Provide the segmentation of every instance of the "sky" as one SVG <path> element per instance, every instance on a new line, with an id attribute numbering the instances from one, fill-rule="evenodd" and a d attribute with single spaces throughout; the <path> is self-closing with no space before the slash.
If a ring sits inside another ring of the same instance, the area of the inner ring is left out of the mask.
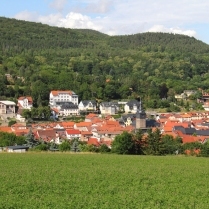
<path id="1" fill-rule="evenodd" d="M 209 0 L 1 0 L 0 11 L 0 16 L 35 22 L 39 22 L 53 26 L 69 28 L 79 28 L 96 30 L 109 35 L 124 35 L 148 32 L 162 32 L 188 35 L 209 44 Z"/>

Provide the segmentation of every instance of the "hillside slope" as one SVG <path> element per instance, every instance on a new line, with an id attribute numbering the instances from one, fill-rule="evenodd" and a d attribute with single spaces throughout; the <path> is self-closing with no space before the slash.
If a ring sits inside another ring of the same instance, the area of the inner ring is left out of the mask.
<path id="1" fill-rule="evenodd" d="M 93 30 L 77 29 L 70 29 L 54 27 L 42 24 L 0 17 L 0 70 L 1 74 L 0 79 L 0 92 L 1 98 L 16 98 L 20 95 L 32 95 L 36 104 L 41 103 L 44 105 L 48 103 L 48 95 L 50 90 L 55 89 L 71 89 L 79 94 L 80 99 L 98 99 L 102 100 L 123 99 L 136 99 L 140 97 L 144 99 L 146 107 L 162 105 L 161 98 L 167 98 L 173 101 L 173 97 L 175 93 L 181 93 L 186 89 L 196 89 L 201 88 L 207 91 L 209 84 L 209 45 L 188 36 L 162 33 L 149 33 L 121 36 L 109 36 Z M 13 78 L 8 81 L 5 78 L 4 74 L 11 74 Z"/>

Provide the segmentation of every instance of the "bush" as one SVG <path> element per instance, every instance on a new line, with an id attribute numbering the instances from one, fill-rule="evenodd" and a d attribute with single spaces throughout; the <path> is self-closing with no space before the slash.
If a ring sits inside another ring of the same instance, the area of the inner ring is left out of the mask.
<path id="1" fill-rule="evenodd" d="M 63 141 L 65 142 L 61 142 L 63 143 L 59 145 L 59 150 L 63 152 L 66 151 L 70 151 L 71 147 L 69 142 L 67 141 Z"/>
<path id="2" fill-rule="evenodd" d="M 48 150 L 48 145 L 46 144 L 40 144 L 38 145 L 34 148 L 35 150 L 46 151 Z"/>
<path id="3" fill-rule="evenodd" d="M 10 127 L 16 123 L 16 121 L 14 120 L 12 120 L 8 122 L 8 126 Z"/>

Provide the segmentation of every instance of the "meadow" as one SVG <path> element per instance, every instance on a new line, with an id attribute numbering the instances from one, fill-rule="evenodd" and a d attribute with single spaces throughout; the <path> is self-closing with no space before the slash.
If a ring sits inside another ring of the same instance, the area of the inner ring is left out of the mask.
<path id="1" fill-rule="evenodd" d="M 209 158 L 177 156 L 165 156 L 161 157 L 149 156 L 136 156 L 92 154 L 45 153 L 30 153 L 18 154 L 0 153 L 0 209 L 29 208 L 31 209 L 36 208 L 59 209 L 64 208 L 113 209 L 128 209 L 183 208 L 190 208 L 205 209 L 209 207 Z"/>

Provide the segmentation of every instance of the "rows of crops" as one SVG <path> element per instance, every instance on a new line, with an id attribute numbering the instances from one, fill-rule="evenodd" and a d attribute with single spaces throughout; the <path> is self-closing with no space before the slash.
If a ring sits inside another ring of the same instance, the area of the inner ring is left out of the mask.
<path id="1" fill-rule="evenodd" d="M 77 208 L 99 208 L 115 209 L 128 208 L 132 209 L 137 208 L 148 208 L 152 209 L 157 208 L 208 208 L 209 204 L 209 159 L 203 158 L 177 156 L 167 157 L 137 156 L 104 155 L 98 154 L 74 154 L 52 153 L 42 153 L 10 154 L 0 154 L 0 208 Z"/>

